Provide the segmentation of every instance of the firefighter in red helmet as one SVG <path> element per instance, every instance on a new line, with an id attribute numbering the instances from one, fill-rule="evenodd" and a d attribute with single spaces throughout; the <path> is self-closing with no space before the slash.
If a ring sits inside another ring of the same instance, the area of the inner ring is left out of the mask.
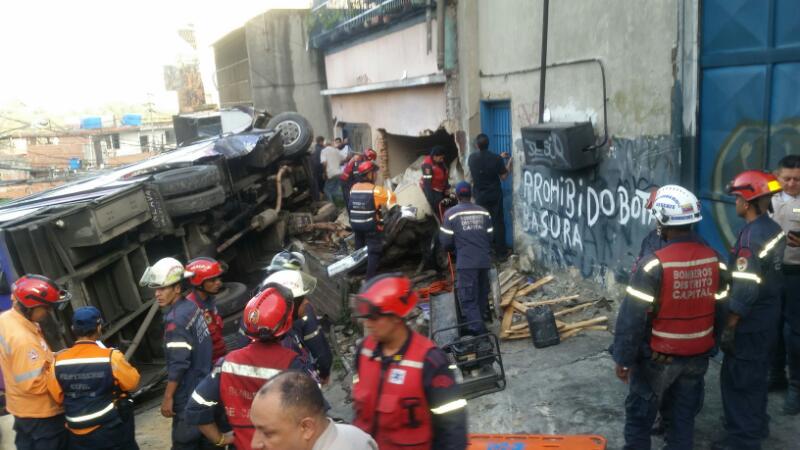
<path id="1" fill-rule="evenodd" d="M 360 249 L 366 245 L 368 249 L 366 279 L 368 280 L 376 275 L 382 254 L 383 240 L 383 220 L 384 210 L 392 207 L 396 202 L 395 194 L 381 186 L 375 186 L 375 180 L 378 167 L 373 161 L 365 161 L 359 165 L 357 174 L 360 181 L 352 187 L 347 205 L 350 218 L 351 227 L 354 231 L 356 247 Z"/>
<path id="2" fill-rule="evenodd" d="M 5 382 L 7 400 L 6 409 L 14 417 L 15 447 L 22 450 L 42 449 L 63 450 L 67 448 L 68 435 L 62 407 L 48 394 L 47 383 L 54 367 L 54 355 L 47 344 L 39 324 L 45 320 L 53 308 L 63 308 L 70 299 L 70 294 L 49 278 L 39 275 L 29 274 L 18 278 L 11 288 L 12 308 L 0 314 L 0 364 Z"/>
<path id="3" fill-rule="evenodd" d="M 768 434 L 767 398 L 770 357 L 777 341 L 783 285 L 782 262 L 785 245 L 785 237 L 781 227 L 768 216 L 772 195 L 782 191 L 780 183 L 772 174 L 756 170 L 748 170 L 737 175 L 728 186 L 728 192 L 735 196 L 736 214 L 746 221 L 731 251 L 730 260 L 732 280 L 728 314 L 720 345 L 725 354 L 720 375 L 725 422 L 725 439 L 714 444 L 717 449 L 761 448 L 761 442 Z"/>
<path id="4" fill-rule="evenodd" d="M 357 182 L 358 174 L 358 168 L 364 161 L 375 161 L 377 158 L 377 153 L 369 147 L 363 154 L 357 153 L 350 159 L 344 167 L 340 176 L 342 192 L 346 207 L 349 203 L 349 197 L 352 186 Z"/>
<path id="5" fill-rule="evenodd" d="M 355 412 L 354 425 L 372 435 L 382 450 L 406 449 L 425 450 L 462 450 L 466 448 L 466 401 L 462 397 L 445 353 L 430 340 L 412 330 L 406 325 L 404 318 L 416 305 L 418 298 L 408 278 L 397 273 L 375 277 L 363 287 L 355 300 L 354 315 L 363 319 L 367 335 L 356 352 L 353 394 Z"/>
<path id="6" fill-rule="evenodd" d="M 203 313 L 212 341 L 212 359 L 215 361 L 225 355 L 226 349 L 223 334 L 223 319 L 217 309 L 214 296 L 219 293 L 223 285 L 221 278 L 227 268 L 225 263 L 206 257 L 199 257 L 188 262 L 186 270 L 194 274 L 189 279 L 192 288 L 186 298 L 193 302 Z"/>
<path id="7" fill-rule="evenodd" d="M 249 413 L 251 402 L 257 392 L 269 379 L 286 370 L 299 370 L 310 374 L 314 372 L 308 361 L 295 351 L 281 344 L 281 339 L 292 329 L 293 298 L 289 289 L 277 284 L 270 284 L 249 301 L 243 312 L 243 321 L 246 333 L 253 339 L 246 347 L 231 352 L 218 362 L 216 368 L 197 386 L 186 409 L 188 423 L 196 425 L 207 439 L 220 447 L 232 444 L 239 450 L 247 450 L 251 448 L 254 430 Z M 215 421 L 215 408 L 224 408 L 228 422 L 233 429 L 233 433 L 222 433 Z"/>

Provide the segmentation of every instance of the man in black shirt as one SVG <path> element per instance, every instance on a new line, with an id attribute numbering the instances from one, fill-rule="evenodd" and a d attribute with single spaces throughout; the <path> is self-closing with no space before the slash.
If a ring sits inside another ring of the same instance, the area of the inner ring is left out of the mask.
<path id="1" fill-rule="evenodd" d="M 506 178 L 512 169 L 512 161 L 508 152 L 503 152 L 499 156 L 489 151 L 489 137 L 481 132 L 476 138 L 476 145 L 480 151 L 470 154 L 468 164 L 473 180 L 473 195 L 476 203 L 488 211 L 492 215 L 495 255 L 501 259 L 507 255 L 505 240 L 505 228 L 503 208 L 503 196 L 500 182 Z"/>
<path id="2" fill-rule="evenodd" d="M 323 167 L 320 160 L 321 151 L 325 148 L 325 138 L 322 136 L 317 136 L 315 140 L 315 145 L 313 150 L 309 157 L 309 163 L 312 177 L 311 181 L 312 197 L 315 201 L 320 199 L 320 195 L 325 182 L 323 175 Z"/>

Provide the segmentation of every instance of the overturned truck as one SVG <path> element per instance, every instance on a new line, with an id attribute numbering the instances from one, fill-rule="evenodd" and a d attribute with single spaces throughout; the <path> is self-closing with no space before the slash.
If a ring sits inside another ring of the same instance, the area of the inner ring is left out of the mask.
<path id="1" fill-rule="evenodd" d="M 245 111 L 234 111 L 238 128 L 212 137 L 195 136 L 194 141 L 139 163 L 108 171 L 0 206 L 0 291 L 7 308 L 10 283 L 25 273 L 39 273 L 54 279 L 74 294 L 69 308 L 55 313 L 44 326 L 46 338 L 56 350 L 72 344 L 69 321 L 73 309 L 90 304 L 100 309 L 107 324 L 103 340 L 122 350 L 144 373 L 154 375 L 161 372 L 164 360 L 159 310 L 151 291 L 137 284 L 146 267 L 163 257 L 172 256 L 184 261 L 200 256 L 213 256 L 229 264 L 228 279 L 217 301 L 228 331 L 233 332 L 238 314 L 250 296 L 247 286 L 256 285 L 271 257 L 284 243 L 286 210 L 313 211 L 310 190 L 310 172 L 305 159 L 313 134 L 307 121 L 297 113 L 283 113 L 274 117 Z"/>

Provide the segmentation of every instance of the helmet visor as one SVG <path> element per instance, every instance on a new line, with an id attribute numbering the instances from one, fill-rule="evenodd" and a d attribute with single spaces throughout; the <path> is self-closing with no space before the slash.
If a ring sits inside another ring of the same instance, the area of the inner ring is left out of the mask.
<path id="1" fill-rule="evenodd" d="M 374 320 L 381 316 L 386 315 L 380 308 L 362 297 L 355 297 L 352 303 L 353 318 L 367 319 Z"/>

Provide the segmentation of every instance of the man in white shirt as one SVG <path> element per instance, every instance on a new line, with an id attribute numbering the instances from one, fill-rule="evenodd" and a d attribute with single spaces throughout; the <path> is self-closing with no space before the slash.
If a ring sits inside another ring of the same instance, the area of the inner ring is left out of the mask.
<path id="1" fill-rule="evenodd" d="M 342 165 L 346 158 L 346 153 L 334 146 L 329 145 L 323 149 L 320 155 L 320 159 L 326 179 L 323 190 L 328 200 L 337 203 L 344 203 L 341 195 L 340 176 L 342 172 Z"/>
<path id="2" fill-rule="evenodd" d="M 252 445 L 252 449 L 270 450 L 378 450 L 377 444 L 368 434 L 351 425 L 335 423 L 325 415 L 325 401 L 317 383 L 309 376 L 300 372 L 285 372 L 274 377 L 259 390 L 251 406 L 250 417 L 255 429 Z"/>

